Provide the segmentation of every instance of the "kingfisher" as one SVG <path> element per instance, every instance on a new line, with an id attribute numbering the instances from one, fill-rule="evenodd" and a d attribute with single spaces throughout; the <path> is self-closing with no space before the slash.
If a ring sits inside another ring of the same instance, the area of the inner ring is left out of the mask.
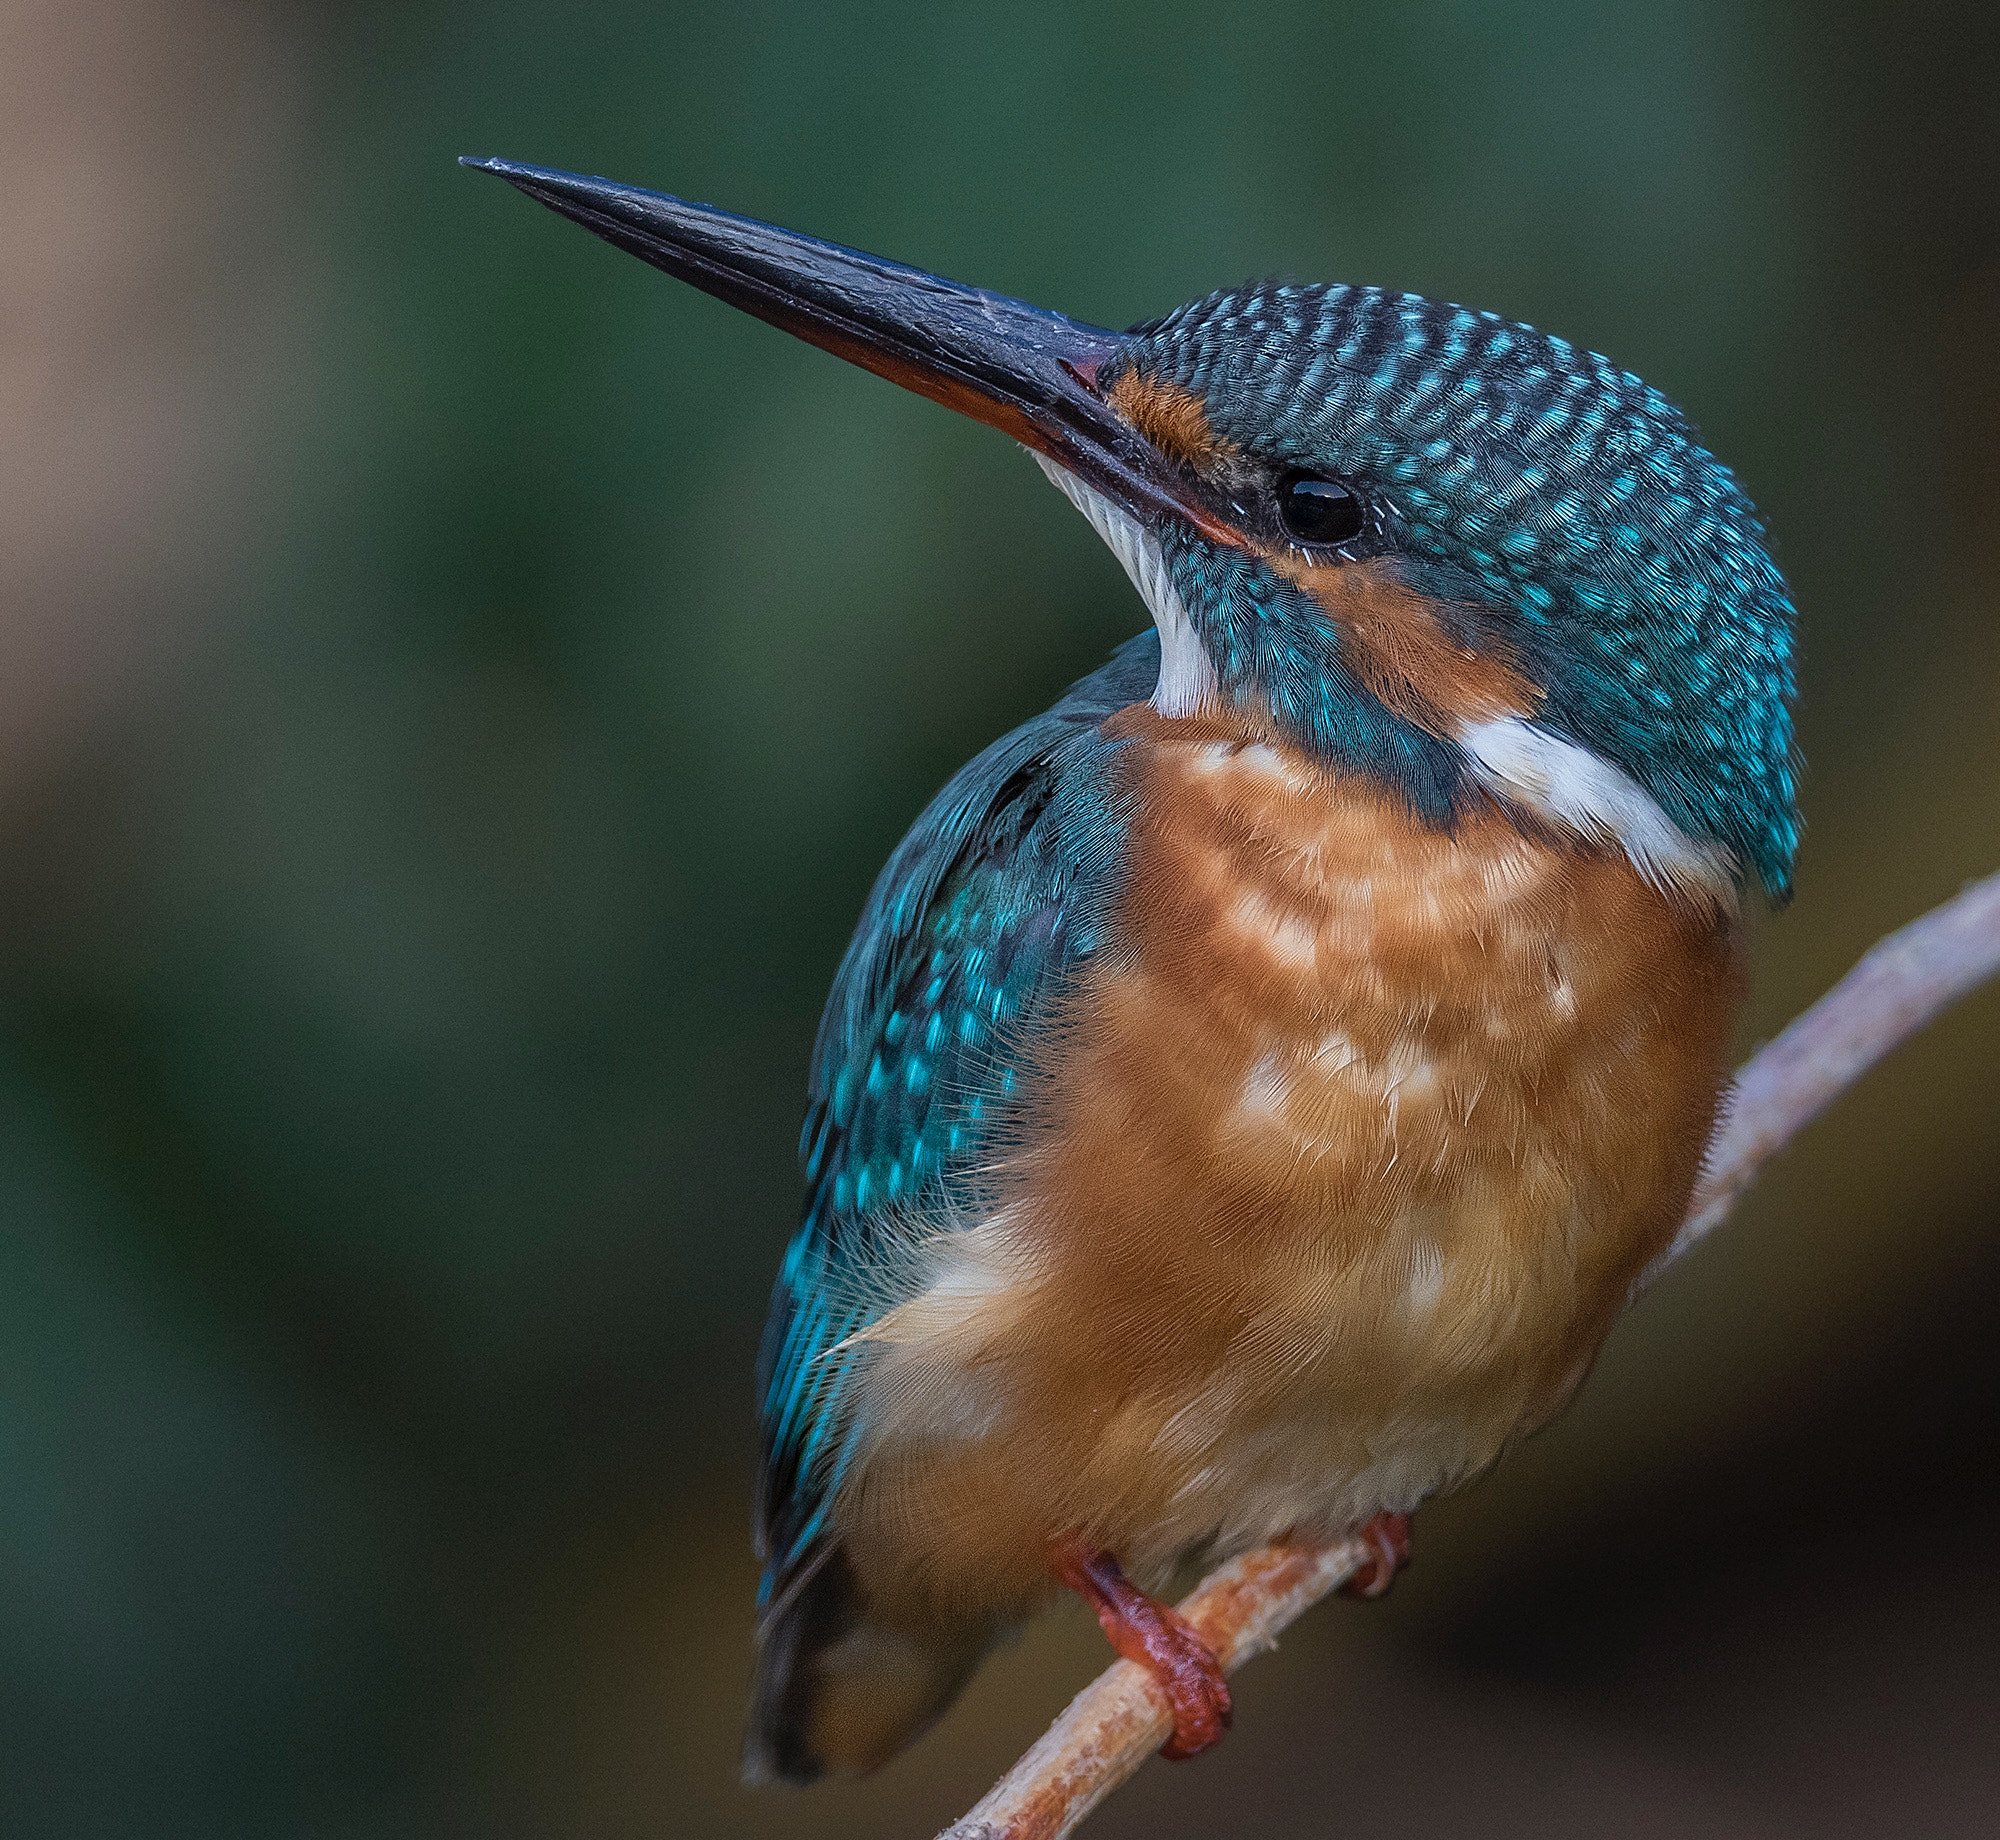
<path id="1" fill-rule="evenodd" d="M 1091 1604 L 1116 1650 L 1151 1671 L 1174 1718 L 1164 1755 L 1190 1757 L 1221 1737 L 1232 1711 L 1217 1658 L 1158 1595 L 1178 1567 L 1262 1544 L 1362 1534 L 1372 1558 L 1351 1587 L 1379 1594 L 1407 1554 L 1411 1511 L 1481 1472 L 1573 1396 L 1640 1274 L 1681 1220 L 1725 1083 L 1750 899 L 1788 899 L 1797 840 L 1793 605 L 1750 500 L 1669 399 L 1611 361 L 1501 315 L 1371 286 L 1253 282 L 1117 332 L 717 209 L 595 178 L 492 159 L 468 161 L 672 276 L 1015 438 L 1114 551 L 1152 625 L 947 782 L 881 870 L 834 980 L 808 1076 L 803 1220 L 782 1261 L 759 1364 L 762 1456 L 755 1522 L 763 1573 L 746 1775 L 795 1782 L 879 1766 L 939 1716 L 993 1644 L 1067 1587 Z"/>

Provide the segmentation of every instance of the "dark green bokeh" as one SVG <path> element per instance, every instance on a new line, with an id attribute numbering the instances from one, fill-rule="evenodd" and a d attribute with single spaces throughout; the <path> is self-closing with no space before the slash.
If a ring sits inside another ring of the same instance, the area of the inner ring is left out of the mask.
<path id="1" fill-rule="evenodd" d="M 872 1786 L 792 1800 L 732 1787 L 750 1619 L 748 1374 L 767 1282 L 797 1205 L 792 1143 L 817 1005 L 873 871 L 932 787 L 985 740 L 1043 705 L 1143 617 L 1107 554 L 1010 445 L 675 286 L 451 162 L 489 152 L 661 185 L 1118 325 L 1258 272 L 1373 281 L 1499 308 L 1611 353 L 1675 395 L 1759 497 L 1805 613 L 1809 839 L 1796 909 L 1762 928 L 1754 1033 L 1769 1033 L 1882 932 L 2000 860 L 1995 434 L 2000 433 L 1992 68 L 1975 9 L 1586 4 L 1007 9 L 448 5 L 268 9 L 283 154 L 233 172 L 215 288 L 258 276 L 265 344 L 228 544 L 197 607 L 199 652 L 9 807 L 0 1053 L 0 1823 L 21 1834 L 924 1833 L 974 1795 L 1099 1658 L 1080 1617 L 1032 1636 L 925 1747 Z M 1418 1531 L 1422 1564 L 1385 1607 L 1331 1609 L 1245 1688 L 1244 1730 L 1195 1771 L 1141 1781 L 1103 1833 L 1325 1832 L 1880 1832 L 1923 1732 L 1935 1833 L 2000 1811 L 2000 1770 L 1947 1751 L 1954 1720 L 2000 1709 L 2000 1606 L 1991 1365 L 1963 1359 L 2000 1325 L 1994 1065 L 2000 1006 L 1989 994 L 1902 1056 L 1805 1143 L 1722 1244 L 1645 1306 L 1571 1420 Z M 1839 1596 L 1877 1607 L 1825 1629 L 1802 1608 Z"/>

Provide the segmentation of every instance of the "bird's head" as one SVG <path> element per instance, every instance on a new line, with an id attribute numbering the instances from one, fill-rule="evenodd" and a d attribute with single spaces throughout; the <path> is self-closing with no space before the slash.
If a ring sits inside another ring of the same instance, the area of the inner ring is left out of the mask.
<path id="1" fill-rule="evenodd" d="M 1447 826 L 1469 800 L 1497 798 L 1536 820 L 1617 844 L 1662 885 L 1711 895 L 1753 873 L 1775 897 L 1787 894 L 1798 831 L 1791 718 L 1794 612 L 1747 496 L 1664 396 L 1606 360 L 1500 316 L 1373 288 L 1262 283 L 1215 294 L 1122 334 L 662 194 L 505 162 L 473 162 L 647 261 L 781 327 L 1016 436 L 1090 519 L 1132 576 L 1162 634 L 1155 704 L 1167 715 L 1225 708 L 1323 760 L 1393 785 L 1425 819 Z"/>

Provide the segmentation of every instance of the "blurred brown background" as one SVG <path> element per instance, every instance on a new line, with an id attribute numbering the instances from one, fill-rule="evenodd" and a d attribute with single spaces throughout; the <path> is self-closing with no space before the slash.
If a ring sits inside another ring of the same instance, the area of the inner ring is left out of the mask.
<path id="1" fill-rule="evenodd" d="M 969 1801 L 1103 1658 L 1080 1611 L 1003 1654 L 938 1734 L 871 1784 L 786 1798 L 733 1784 L 751 1615 L 749 1366 L 766 1287 L 796 1204 L 791 1147 L 816 1006 L 874 867 L 949 768 L 1089 666 L 1143 617 L 1108 555 L 1009 445 L 671 285 L 451 162 L 488 151 L 662 185 L 1119 324 L 1260 271 L 1403 285 L 1524 316 L 1619 357 L 1680 398 L 1763 503 L 1804 611 L 1809 836 L 1796 906 L 1762 926 L 1752 1036 L 1770 1033 L 1884 931 L 2000 862 L 2000 83 L 1986 7 L 1720 4 L 950 8 L 193 0 L 0 0 L 0 1826 L 20 1835 L 924 1835 Z M 1492 1478 L 1420 1518 L 1417 1566 L 1384 1605 L 1331 1604 L 1243 1679 L 1239 1730 L 1211 1760 L 1147 1772 L 1090 1830 L 1101 1835 L 1974 1835 L 2000 1827 L 2000 992 L 1987 992 L 1892 1060 L 1797 1147 L 1725 1236 L 1646 1301 L 1575 1411 Z"/>

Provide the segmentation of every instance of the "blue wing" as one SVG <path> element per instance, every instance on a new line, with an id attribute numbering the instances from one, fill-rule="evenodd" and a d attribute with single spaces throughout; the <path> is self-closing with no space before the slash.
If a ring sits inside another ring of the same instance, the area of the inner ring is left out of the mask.
<path id="1" fill-rule="evenodd" d="M 756 1523 L 766 1599 L 811 1553 L 848 1456 L 849 1414 L 842 1408 L 858 1357 L 845 1345 L 896 1300 L 897 1220 L 960 1218 L 982 1156 L 982 1141 L 1016 1078 L 1009 1046 L 1100 944 L 1123 826 L 1108 767 L 1117 745 L 1098 732 L 1106 715 L 1149 696 L 1159 672 L 1156 635 L 1136 637 L 1046 712 L 994 744 L 956 775 L 921 816 L 880 874 L 834 982 L 814 1054 L 801 1152 L 806 1181 L 804 1215 L 776 1285 L 760 1363 L 763 1452 Z"/>

